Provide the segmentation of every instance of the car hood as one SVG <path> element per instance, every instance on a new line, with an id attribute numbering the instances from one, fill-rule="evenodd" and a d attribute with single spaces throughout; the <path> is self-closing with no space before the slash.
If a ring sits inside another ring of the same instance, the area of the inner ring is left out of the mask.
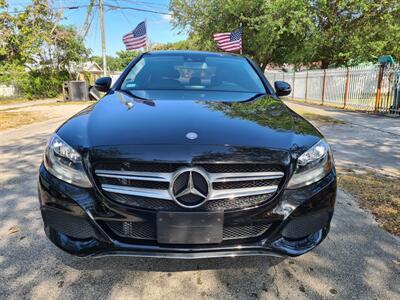
<path id="1" fill-rule="evenodd" d="M 181 145 L 185 146 L 208 145 L 243 147 L 251 147 L 290 150 L 301 148 L 308 148 L 318 141 L 321 137 L 320 133 L 308 122 L 288 108 L 282 101 L 271 96 L 262 96 L 250 101 L 234 102 L 224 101 L 224 102 L 201 100 L 145 100 L 133 97 L 118 91 L 107 95 L 98 102 L 70 119 L 58 129 L 58 134 L 72 146 L 76 148 L 87 148 L 131 145 Z M 187 138 L 187 133 L 195 133 L 198 137 L 194 139 Z"/>

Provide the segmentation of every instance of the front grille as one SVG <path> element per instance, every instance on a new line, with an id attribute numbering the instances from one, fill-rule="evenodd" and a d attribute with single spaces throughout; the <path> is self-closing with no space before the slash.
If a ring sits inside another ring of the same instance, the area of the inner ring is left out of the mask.
<path id="1" fill-rule="evenodd" d="M 154 241 L 157 239 L 156 230 L 156 225 L 150 222 L 130 222 L 112 221 L 108 221 L 104 223 L 114 234 L 120 237 L 133 239 L 150 240 Z M 262 235 L 269 229 L 271 224 L 254 224 L 252 225 L 240 225 L 224 226 L 223 231 L 223 240 L 232 240 L 253 238 L 258 237 Z"/>
<path id="2" fill-rule="evenodd" d="M 266 203 L 272 199 L 284 181 L 284 172 L 280 167 L 265 164 L 235 163 L 196 164 L 190 165 L 171 163 L 157 163 L 113 162 L 111 163 L 100 163 L 94 164 L 96 181 L 108 198 L 122 204 L 143 209 L 158 210 L 179 210 L 183 207 L 194 206 L 190 203 L 199 203 L 197 210 L 226 210 L 241 209 Z M 185 191 L 185 185 L 189 184 L 190 177 L 192 179 L 198 192 L 179 197 L 176 196 Z M 173 199 L 173 194 L 178 201 L 185 199 L 186 203 L 177 204 Z M 207 195 L 207 201 L 203 203 L 202 199 L 203 195 Z M 191 196 L 196 197 L 195 201 L 187 201 Z M 207 180 L 210 184 L 210 188 L 207 187 Z"/>

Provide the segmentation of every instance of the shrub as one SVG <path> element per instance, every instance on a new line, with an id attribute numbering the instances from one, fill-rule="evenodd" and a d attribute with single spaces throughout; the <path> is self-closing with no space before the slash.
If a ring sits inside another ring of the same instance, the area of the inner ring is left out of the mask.
<path id="1" fill-rule="evenodd" d="M 48 98 L 55 97 L 62 92 L 62 86 L 63 82 L 69 80 L 69 74 L 65 71 L 56 71 L 52 69 L 48 68 L 43 68 L 24 73 L 20 76 L 16 82 L 17 87 L 21 90 L 25 97 L 29 99 L 45 97 Z"/>

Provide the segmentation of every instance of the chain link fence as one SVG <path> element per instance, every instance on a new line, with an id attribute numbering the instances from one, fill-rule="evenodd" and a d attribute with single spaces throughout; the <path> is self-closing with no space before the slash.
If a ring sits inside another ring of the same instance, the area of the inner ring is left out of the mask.
<path id="1" fill-rule="evenodd" d="M 373 66 L 329 69 L 323 70 L 322 69 L 297 72 L 290 72 L 268 71 L 265 73 L 268 79 L 272 82 L 280 80 L 288 82 L 292 87 L 292 93 L 288 96 L 295 100 L 317 104 L 357 110 L 377 112 L 395 115 L 400 115 L 400 65 L 389 66 L 379 65 Z"/>

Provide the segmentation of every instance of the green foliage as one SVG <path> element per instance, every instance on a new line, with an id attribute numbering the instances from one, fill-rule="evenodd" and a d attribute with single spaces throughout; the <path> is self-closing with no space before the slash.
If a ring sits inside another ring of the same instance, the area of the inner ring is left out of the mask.
<path id="1" fill-rule="evenodd" d="M 152 46 L 152 50 L 156 50 L 154 51 L 161 50 L 202 50 L 201 47 L 193 37 L 190 37 L 186 40 L 178 41 L 173 43 L 157 44 L 156 44 Z"/>
<path id="2" fill-rule="evenodd" d="M 63 82 L 69 80 L 69 75 L 66 70 L 62 71 L 56 71 L 51 68 L 47 67 L 42 69 L 38 69 L 27 73 L 23 76 L 17 80 L 16 85 L 23 93 L 28 99 L 45 97 L 48 98 L 55 97 L 60 94 L 62 90 L 62 86 Z"/>
<path id="3" fill-rule="evenodd" d="M 121 71 L 137 56 L 141 53 L 143 52 L 139 51 L 118 51 L 117 50 L 115 58 L 114 56 L 108 56 L 106 57 L 107 63 L 107 69 L 111 71 Z M 103 61 L 101 56 L 93 56 L 92 55 L 91 60 L 95 62 L 102 68 L 103 68 Z"/>
<path id="4" fill-rule="evenodd" d="M 321 61 L 321 65 L 324 69 L 330 65 L 344 65 L 357 64 L 361 62 L 377 62 L 377 57 L 383 54 L 390 54 L 400 58 L 399 46 L 400 32 L 400 2 L 391 0 L 374 1 L 368 0 L 339 0 L 335 1 L 324 0 L 310 1 L 309 12 L 314 24 L 314 32 L 308 42 L 309 50 L 304 60 L 311 62 L 316 61 Z"/>
<path id="5" fill-rule="evenodd" d="M 63 26 L 58 24 L 60 17 L 49 5 L 47 0 L 33 0 L 31 5 L 27 5 L 22 12 L 12 13 L 7 12 L 7 4 L 4 0 L 0 0 L 0 9 L 4 9 L 0 13 L 0 83 L 13 83 L 28 97 L 52 97 L 58 95 L 61 91 L 63 81 L 76 78 L 71 70 L 71 63 L 80 64 L 89 54 L 89 50 L 85 48 L 83 39 L 79 37 L 75 28 L 71 26 Z"/>
<path id="6" fill-rule="evenodd" d="M 217 51 L 216 45 L 212 39 L 213 33 L 231 31 L 235 29 L 242 23 L 243 27 L 243 45 L 244 53 L 258 62 L 261 68 L 265 68 L 267 64 L 278 64 L 289 63 L 293 64 L 318 63 L 322 66 L 356 64 L 360 62 L 376 62 L 376 57 L 383 54 L 390 54 L 400 59 L 400 2 L 391 0 L 374 1 L 370 0 L 264 0 L 171 0 L 170 9 L 174 14 L 172 21 L 176 27 L 188 32 L 195 41 L 195 45 L 200 49 Z"/>
<path id="7" fill-rule="evenodd" d="M 48 45 L 47 49 L 42 55 L 42 64 L 47 63 L 48 65 L 55 64 L 56 69 L 61 70 L 68 70 L 72 62 L 79 63 L 88 58 L 90 51 L 85 47 L 83 39 L 79 36 L 75 28 L 76 27 L 68 26 L 57 25 L 54 29 L 52 33 L 52 42 Z M 44 54 L 45 53 L 48 53 L 47 62 Z"/>

